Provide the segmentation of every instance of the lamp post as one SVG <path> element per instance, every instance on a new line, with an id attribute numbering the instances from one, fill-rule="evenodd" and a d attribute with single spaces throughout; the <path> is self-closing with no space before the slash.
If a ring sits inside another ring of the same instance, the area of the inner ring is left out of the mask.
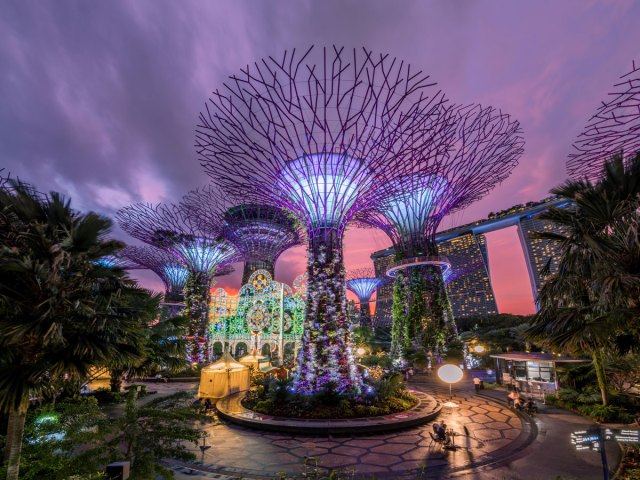
<path id="1" fill-rule="evenodd" d="M 463 377 L 463 372 L 457 365 L 449 364 L 445 364 L 440 367 L 437 372 L 439 378 L 445 382 L 449 384 L 449 388 L 450 392 L 449 401 L 444 404 L 444 406 L 453 408 L 459 406 L 452 401 L 452 384 L 460 381 Z"/>

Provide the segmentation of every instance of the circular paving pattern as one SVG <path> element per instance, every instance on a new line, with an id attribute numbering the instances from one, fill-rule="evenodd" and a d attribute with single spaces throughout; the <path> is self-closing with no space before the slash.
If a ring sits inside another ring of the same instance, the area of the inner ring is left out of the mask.
<path id="1" fill-rule="evenodd" d="M 499 462 L 519 451 L 535 438 L 535 428 L 510 409 L 486 397 L 465 392 L 454 397 L 459 408 L 444 408 L 438 417 L 457 433 L 455 440 L 458 449 L 446 451 L 432 442 L 429 434 L 432 430 L 431 423 L 394 433 L 338 436 L 334 435 L 316 436 L 262 432 L 231 424 L 221 423 L 207 427 L 209 437 L 206 444 L 212 446 L 202 454 L 196 446 L 194 451 L 201 460 L 195 468 L 199 470 L 239 475 L 256 478 L 274 478 L 283 472 L 294 478 L 301 478 L 302 473 L 316 470 L 352 472 L 377 478 L 411 478 L 436 476 Z M 444 389 L 426 387 L 418 387 L 445 402 L 447 396 Z"/>

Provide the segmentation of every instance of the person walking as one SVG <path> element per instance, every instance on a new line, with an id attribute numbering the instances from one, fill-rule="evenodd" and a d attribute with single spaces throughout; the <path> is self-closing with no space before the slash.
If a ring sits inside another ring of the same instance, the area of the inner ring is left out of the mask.
<path id="1" fill-rule="evenodd" d="M 473 378 L 473 381 L 476 393 L 480 393 L 479 392 L 481 388 L 481 379 L 477 376 Z"/>

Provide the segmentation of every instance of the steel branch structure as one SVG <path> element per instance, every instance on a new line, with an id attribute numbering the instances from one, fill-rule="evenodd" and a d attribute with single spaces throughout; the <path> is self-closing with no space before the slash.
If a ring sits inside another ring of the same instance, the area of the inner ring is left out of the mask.
<path id="1" fill-rule="evenodd" d="M 301 224 L 290 212 L 274 206 L 242 203 L 225 194 L 214 184 L 210 184 L 205 187 L 191 191 L 183 199 L 182 204 L 193 218 L 200 222 L 206 231 L 215 230 L 222 224 L 222 236 L 236 247 L 245 263 L 242 281 L 243 285 L 247 283 L 249 278 L 254 271 L 262 269 L 267 270 L 273 277 L 276 260 L 283 252 L 293 246 L 301 244 L 304 236 Z"/>
<path id="2" fill-rule="evenodd" d="M 474 105 L 454 108 L 455 127 L 451 135 L 442 139 L 447 143 L 446 154 L 440 158 L 435 156 L 425 160 L 429 166 L 427 174 L 414 174 L 403 177 L 397 183 L 396 192 L 374 206 L 359 213 L 356 218 L 357 224 L 379 228 L 390 237 L 396 250 L 402 258 L 437 255 L 435 233 L 443 217 L 465 208 L 485 195 L 498 184 L 508 177 L 522 155 L 524 142 L 518 121 L 511 121 L 509 116 L 492 108 Z"/>
<path id="3" fill-rule="evenodd" d="M 636 155 L 640 150 L 640 68 L 633 62 L 631 71 L 623 75 L 618 83 L 614 84 L 614 91 L 609 94 L 608 100 L 603 102 L 596 112 L 589 120 L 584 130 L 573 145 L 575 151 L 570 154 L 567 164 L 567 170 L 570 176 L 583 178 L 596 179 L 602 175 L 604 163 L 610 160 L 615 154 L 623 154 L 627 158 Z"/>
<path id="4" fill-rule="evenodd" d="M 116 216 L 122 229 L 133 237 L 146 243 L 168 251 L 188 268 L 189 274 L 185 289 L 185 312 L 191 318 L 190 333 L 192 339 L 191 360 L 197 362 L 204 361 L 207 349 L 205 332 L 209 322 L 209 306 L 210 290 L 212 279 L 218 269 L 222 268 L 239 259 L 237 249 L 230 243 L 216 233 L 212 228 L 205 232 L 183 205 L 164 205 L 134 204 L 120 210 Z"/>
<path id="5" fill-rule="evenodd" d="M 377 278 L 371 268 L 363 268 L 350 271 L 347 276 L 346 287 L 358 297 L 360 304 L 360 326 L 372 326 L 371 315 L 369 305 L 372 296 L 376 289 L 385 284 L 388 280 L 384 278 Z"/>
<path id="6" fill-rule="evenodd" d="M 443 158 L 448 144 L 440 139 L 450 136 L 453 120 L 442 93 L 427 75 L 388 55 L 376 55 L 365 49 L 351 51 L 334 47 L 315 50 L 311 48 L 304 53 L 286 52 L 279 58 L 269 57 L 243 69 L 212 95 L 196 129 L 196 147 L 205 170 L 228 192 L 291 210 L 305 225 L 309 240 L 307 315 L 304 340 L 295 387 L 300 392 L 309 393 L 327 388 L 336 388 L 338 392 L 359 390 L 361 382 L 351 349 L 344 288 L 342 237 L 346 224 L 355 214 L 380 202 L 404 176 L 422 172 L 426 157 Z"/>

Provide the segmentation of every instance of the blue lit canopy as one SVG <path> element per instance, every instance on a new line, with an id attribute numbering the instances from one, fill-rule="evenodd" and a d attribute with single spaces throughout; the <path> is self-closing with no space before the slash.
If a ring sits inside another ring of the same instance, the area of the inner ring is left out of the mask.
<path id="1" fill-rule="evenodd" d="M 430 218 L 437 206 L 440 199 L 446 191 L 447 183 L 444 178 L 437 176 L 428 176 L 423 178 L 409 177 L 406 181 L 398 182 L 397 193 L 381 205 L 380 209 L 390 222 L 394 225 L 401 237 L 409 237 L 423 234 L 426 230 Z"/>
<path id="2" fill-rule="evenodd" d="M 307 223 L 310 230 L 318 228 L 341 228 L 361 195 L 366 189 L 371 187 L 372 179 L 364 161 L 344 155 L 332 154 L 314 154 L 289 161 L 281 172 L 281 181 L 279 187 L 282 191 L 289 208 L 298 214 Z"/>
<path id="3" fill-rule="evenodd" d="M 226 265 L 234 261 L 237 256 L 237 250 L 228 242 L 224 240 L 214 240 L 201 237 L 194 237 L 192 238 L 185 238 L 171 245 L 169 249 L 174 252 L 187 265 L 189 269 L 195 272 L 201 272 L 213 275 L 218 268 Z"/>
<path id="4" fill-rule="evenodd" d="M 383 280 L 378 278 L 357 278 L 346 281 L 347 288 L 355 294 L 356 294 L 361 302 L 368 302 L 375 291 L 383 282 Z"/>
<path id="5" fill-rule="evenodd" d="M 166 279 L 169 285 L 172 292 L 181 292 L 185 287 L 189 272 L 186 268 L 178 263 L 172 264 L 166 264 L 163 268 L 163 275 Z"/>

